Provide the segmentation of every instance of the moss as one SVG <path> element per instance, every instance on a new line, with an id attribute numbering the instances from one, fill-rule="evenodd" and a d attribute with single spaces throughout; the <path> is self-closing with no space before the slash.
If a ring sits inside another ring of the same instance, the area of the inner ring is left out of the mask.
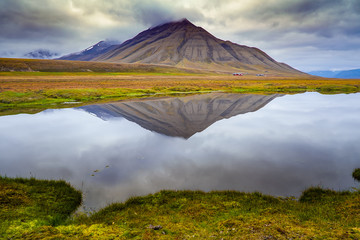
<path id="1" fill-rule="evenodd" d="M 41 180 L 17 178 L 13 179 L 0 176 L 0 219 L 2 220 L 0 224 L 0 235 L 5 234 L 11 238 L 14 234 L 15 236 L 19 230 L 27 232 L 30 229 L 34 229 L 44 225 L 55 226 L 63 224 L 81 203 L 82 197 L 81 193 L 73 188 L 67 183 L 63 181 Z"/>
<path id="2" fill-rule="evenodd" d="M 340 195 L 345 195 L 350 194 L 350 193 L 346 191 L 344 192 L 337 192 L 333 190 L 325 189 L 320 188 L 322 187 L 311 187 L 303 192 L 299 200 L 301 202 L 320 202 L 325 199 L 328 198 L 332 198 L 336 197 Z"/>

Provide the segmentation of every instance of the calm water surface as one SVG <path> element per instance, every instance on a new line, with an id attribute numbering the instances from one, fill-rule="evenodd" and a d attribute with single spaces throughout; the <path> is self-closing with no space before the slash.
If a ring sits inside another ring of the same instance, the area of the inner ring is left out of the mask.
<path id="1" fill-rule="evenodd" d="M 270 96 L 225 94 L 205 95 L 190 97 L 89 106 L 73 109 L 47 110 L 37 114 L 23 114 L 0 117 L 0 174 L 12 177 L 18 176 L 51 179 L 64 179 L 85 193 L 85 207 L 97 209 L 115 201 L 123 201 L 131 196 L 148 194 L 164 189 L 236 190 L 249 192 L 258 191 L 268 194 L 284 196 L 299 196 L 302 190 L 310 186 L 319 185 L 337 190 L 350 188 L 357 185 L 351 177 L 352 170 L 360 165 L 360 94 L 321 95 L 317 92 L 284 96 L 276 95 Z"/>

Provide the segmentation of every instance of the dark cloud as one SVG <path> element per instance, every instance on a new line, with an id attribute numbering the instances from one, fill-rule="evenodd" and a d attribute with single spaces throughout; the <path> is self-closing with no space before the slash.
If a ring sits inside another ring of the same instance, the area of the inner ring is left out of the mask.
<path id="1" fill-rule="evenodd" d="M 165 2 L 157 0 L 146 2 L 138 0 L 139 1 L 133 1 L 132 9 L 136 19 L 137 19 L 146 25 L 156 26 L 157 25 L 171 21 L 175 21 L 183 18 L 187 18 L 194 21 L 204 18 L 200 11 L 193 8 L 188 8 L 180 6 L 176 6 L 176 4 L 174 8 L 174 3 L 170 2 Z"/>
<path id="2" fill-rule="evenodd" d="M 241 17 L 243 14 L 249 19 L 253 19 L 254 22 L 259 22 L 269 27 L 269 29 L 274 30 L 277 32 L 298 32 L 311 33 L 320 36 L 329 38 L 340 34 L 349 35 L 359 35 L 360 31 L 360 22 L 359 1 L 355 0 L 317 0 L 319 1 L 305 0 L 292 1 L 286 0 L 282 0 L 275 3 L 271 1 L 268 2 L 260 1 L 250 7 L 245 9 L 240 15 Z M 234 15 L 230 17 L 237 18 Z"/>
<path id="3" fill-rule="evenodd" d="M 152 26 L 171 21 L 175 20 L 175 16 L 168 10 L 168 6 L 165 6 L 165 5 L 155 1 L 155 3 L 153 2 L 148 3 L 146 2 L 136 1 L 132 7 L 133 7 L 134 13 L 136 18 L 143 23 L 147 25 L 152 25 Z"/>
<path id="4" fill-rule="evenodd" d="M 66 12 L 62 10 L 59 4 L 50 4 L 54 1 L 24 1 L 2 0 L 0 3 L 0 19 L 1 39 L 17 39 L 22 38 L 29 39 L 37 39 L 47 37 L 70 37 L 74 32 L 73 25 L 76 24 L 76 16 L 72 16 Z"/>

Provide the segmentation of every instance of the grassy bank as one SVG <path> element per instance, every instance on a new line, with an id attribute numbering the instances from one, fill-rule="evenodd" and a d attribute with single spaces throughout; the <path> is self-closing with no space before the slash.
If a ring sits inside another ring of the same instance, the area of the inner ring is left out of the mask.
<path id="1" fill-rule="evenodd" d="M 0 239 L 13 239 L 15 235 L 20 236 L 16 233 L 21 233 L 21 237 L 31 239 L 34 231 L 38 231 L 45 226 L 57 226 L 64 223 L 68 219 L 69 215 L 73 213 L 81 203 L 82 199 L 82 194 L 73 188 L 67 183 L 63 181 L 37 180 L 33 178 L 29 179 L 17 178 L 14 179 L 0 176 Z"/>
<path id="2" fill-rule="evenodd" d="M 4 239 L 126 239 L 132 238 L 143 239 L 276 239 L 360 239 L 360 191 L 351 191 L 338 192 L 315 187 L 304 191 L 300 199 L 296 200 L 292 198 L 278 198 L 257 193 L 244 193 L 232 191 L 217 191 L 206 193 L 199 191 L 163 191 L 143 197 L 134 197 L 123 203 L 113 204 L 89 216 L 82 214 L 71 215 L 79 204 L 81 200 L 80 193 L 62 181 L 46 181 L 31 179 L 12 179 L 0 177 L 0 214 L 1 219 L 0 234 Z"/>
<path id="3" fill-rule="evenodd" d="M 349 80 L 314 78 L 307 76 L 303 78 L 295 78 L 291 79 L 271 76 L 264 77 L 248 76 L 238 77 L 222 74 L 206 74 L 159 72 L 135 73 L 131 72 L 125 73 L 102 73 L 74 72 L 70 73 L 58 72 L 51 73 L 41 72 L 0 72 L 0 115 L 4 115 L 24 112 L 29 113 L 37 112 L 49 108 L 71 107 L 88 104 L 121 100 L 135 98 L 170 95 L 184 93 L 196 93 L 212 91 L 219 91 L 241 93 L 256 93 L 260 94 L 287 93 L 293 94 L 309 91 L 314 91 L 326 94 L 347 93 L 360 92 L 360 80 Z"/>

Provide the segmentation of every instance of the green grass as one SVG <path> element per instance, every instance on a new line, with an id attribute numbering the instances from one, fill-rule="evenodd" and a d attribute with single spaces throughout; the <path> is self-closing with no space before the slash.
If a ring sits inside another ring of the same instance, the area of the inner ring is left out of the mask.
<path id="1" fill-rule="evenodd" d="M 201 191 L 171 191 L 167 190 L 141 197 L 133 197 L 123 203 L 115 203 L 88 216 L 80 213 L 70 216 L 74 211 L 81 201 L 81 194 L 63 181 L 49 181 L 30 179 L 13 179 L 0 177 L 0 216 L 2 220 L 0 224 L 0 235 L 7 239 L 130 239 L 279 239 L 360 239 L 360 194 L 358 190 L 340 192 L 313 187 L 303 192 L 299 200 L 292 198 L 273 197 L 259 193 L 246 193 L 234 191 L 215 191 L 206 193 Z M 155 226 L 160 224 L 161 230 L 149 229 L 150 224 Z"/>
<path id="2" fill-rule="evenodd" d="M 6 91 L 0 92 L 0 116 L 24 113 L 36 113 L 48 109 L 77 107 L 92 104 L 107 103 L 107 102 L 151 97 L 182 96 L 193 94 L 209 93 L 210 92 L 219 91 L 232 93 L 255 94 L 273 94 L 277 93 L 286 94 L 293 94 L 302 93 L 315 90 L 300 88 L 276 88 L 272 89 L 256 88 L 235 88 L 222 90 L 210 88 L 196 87 L 183 87 L 154 87 L 150 89 L 105 88 L 83 89 L 61 89 L 41 90 L 21 92 L 11 91 Z M 338 90 L 330 91 L 319 91 L 323 94 L 353 93 L 359 91 L 344 91 L 348 89 L 352 90 L 354 88 L 347 88 L 343 91 Z"/>
<path id="3" fill-rule="evenodd" d="M 9 239 L 16 235 L 19 228 L 25 236 L 29 229 L 36 229 L 43 226 L 57 226 L 64 223 L 68 219 L 69 215 L 73 213 L 82 202 L 82 196 L 81 192 L 77 191 L 64 181 L 43 180 L 16 178 L 14 179 L 0 176 L 0 217 L 1 221 L 0 228 L 0 237 L 5 234 Z"/>
<path id="4" fill-rule="evenodd" d="M 0 92 L 0 116 L 21 113 L 35 113 L 50 108 L 74 107 L 92 103 L 98 103 L 123 100 L 137 98 L 164 96 L 174 96 L 208 92 L 212 90 L 204 88 L 192 87 L 180 87 L 163 88 L 155 87 L 152 89 L 127 89 L 123 88 L 119 89 L 73 89 L 45 90 L 21 92 L 8 91 Z"/>
<path id="5" fill-rule="evenodd" d="M 182 94 L 207 93 L 213 91 L 218 91 L 217 89 L 194 86 L 178 86 L 176 87 L 154 87 L 150 89 L 105 88 L 75 89 L 59 89 L 39 90 L 22 92 L 10 91 L 6 91 L 0 92 L 0 116 L 21 113 L 35 113 L 50 108 L 74 107 L 89 104 L 102 103 L 106 102 L 148 97 L 171 96 Z M 333 88 L 309 89 L 305 87 L 297 86 L 282 87 L 264 86 L 259 87 L 237 88 L 223 89 L 224 92 L 243 93 L 270 94 L 276 93 L 291 94 L 302 93 L 308 91 L 317 91 L 325 94 L 348 93 L 359 92 L 358 87 L 348 86 Z"/>
<path id="6" fill-rule="evenodd" d="M 293 94 L 295 93 L 314 92 L 318 92 L 324 94 L 331 94 L 352 93 L 356 93 L 360 91 L 360 86 L 345 85 L 347 84 L 341 85 L 326 85 L 318 87 L 310 86 L 295 85 L 283 86 L 274 86 L 270 84 L 264 84 L 266 85 L 255 87 L 232 88 L 228 91 L 232 92 L 243 93 L 263 93 L 267 94 L 276 93 Z"/>

